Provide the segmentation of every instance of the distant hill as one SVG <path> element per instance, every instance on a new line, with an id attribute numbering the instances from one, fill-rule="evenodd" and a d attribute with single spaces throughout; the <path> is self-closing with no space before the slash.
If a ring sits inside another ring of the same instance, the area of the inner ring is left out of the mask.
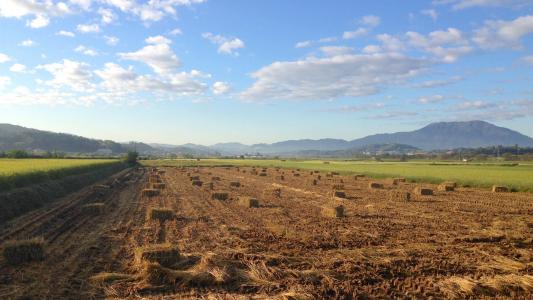
<path id="1" fill-rule="evenodd" d="M 314 140 L 308 139 L 283 141 L 270 144 L 265 143 L 250 145 L 238 143 L 221 143 L 209 146 L 190 144 L 178 145 L 137 143 L 121 144 L 111 141 L 90 139 L 74 135 L 37 130 L 9 124 L 0 124 L 0 151 L 4 151 L 16 149 L 29 150 L 58 151 L 70 153 L 94 153 L 103 149 L 109 149 L 114 154 L 124 153 L 130 150 L 136 150 L 142 154 L 162 155 L 175 154 L 180 155 L 211 156 L 253 154 L 259 153 L 263 155 L 312 156 L 348 156 L 361 153 L 407 153 L 422 150 L 441 150 L 463 148 L 489 147 L 498 145 L 509 146 L 533 147 L 533 139 L 518 132 L 482 121 L 469 121 L 467 122 L 445 122 L 433 123 L 415 131 L 386 134 L 377 134 L 350 141 L 339 139 L 324 139 Z"/>
<path id="2" fill-rule="evenodd" d="M 426 150 L 436 150 L 460 148 L 474 148 L 500 145 L 505 146 L 517 145 L 530 147 L 533 146 L 533 139 L 518 132 L 505 128 L 496 126 L 484 121 L 469 121 L 467 122 L 445 122 L 433 123 L 415 131 L 407 132 L 401 132 L 389 134 L 378 134 L 351 141 L 350 144 L 353 147 L 360 147 L 373 144 L 390 144 L 399 143 L 406 144 Z"/>
<path id="3" fill-rule="evenodd" d="M 33 150 L 52 151 L 56 151 L 72 153 L 93 153 L 106 148 L 114 153 L 123 153 L 128 151 L 122 144 L 107 140 L 100 140 L 90 139 L 74 135 L 68 134 L 37 130 L 9 124 L 0 124 L 0 151 L 6 151 L 15 149 L 33 151 Z"/>

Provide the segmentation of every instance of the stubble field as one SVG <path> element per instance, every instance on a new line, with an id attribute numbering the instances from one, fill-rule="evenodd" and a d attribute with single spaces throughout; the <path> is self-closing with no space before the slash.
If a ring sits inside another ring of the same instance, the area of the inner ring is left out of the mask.
<path id="1" fill-rule="evenodd" d="M 121 173 L 96 186 L 90 187 L 9 222 L 0 228 L 0 248 L 6 250 L 7 241 L 38 238 L 45 255 L 37 260 L 17 265 L 9 264 L 5 257 L 0 259 L 0 298 L 17 298 L 23 296 L 38 298 L 144 298 L 287 299 L 337 298 L 342 299 L 391 298 L 505 298 L 530 299 L 533 295 L 533 195 L 529 193 L 494 193 L 487 189 L 459 188 L 440 190 L 437 185 L 410 183 L 402 180 L 374 179 L 305 170 L 252 167 L 161 167 L 132 169 Z M 432 189 L 433 195 L 420 195 L 414 192 L 416 188 Z"/>

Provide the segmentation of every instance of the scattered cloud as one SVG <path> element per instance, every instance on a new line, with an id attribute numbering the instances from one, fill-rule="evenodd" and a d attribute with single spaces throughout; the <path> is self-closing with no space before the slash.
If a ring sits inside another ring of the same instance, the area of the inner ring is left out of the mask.
<path id="1" fill-rule="evenodd" d="M 215 95 L 222 95 L 228 93 L 231 89 L 230 85 L 227 83 L 218 81 L 213 84 L 212 90 Z"/>
<path id="2" fill-rule="evenodd" d="M 521 61 L 525 62 L 526 64 L 533 65 L 533 55 L 528 55 L 530 56 L 525 56 L 521 58 Z"/>
<path id="3" fill-rule="evenodd" d="M 344 97 L 355 97 L 376 94 L 387 86 L 401 83 L 419 74 L 431 64 L 426 60 L 408 57 L 400 54 L 390 53 L 388 54 L 360 55 L 344 55 L 322 58 L 307 58 L 303 60 L 282 62 L 275 62 L 258 70 L 251 75 L 256 82 L 241 94 L 242 99 L 248 101 L 254 101 L 266 99 L 293 100 L 305 100 L 334 99 Z"/>
<path id="4" fill-rule="evenodd" d="M 476 43 L 482 48 L 490 49 L 491 48 L 510 48 L 519 49 L 523 48 L 521 41 L 522 38 L 533 33 L 533 15 L 529 15 L 518 17 L 511 21 L 496 20 L 486 21 L 484 26 L 475 30 L 473 40 Z"/>
<path id="5" fill-rule="evenodd" d="M 413 84 L 412 87 L 417 88 L 431 88 L 444 86 L 448 85 L 464 80 L 464 77 L 458 76 L 454 76 L 452 77 L 447 79 L 439 80 L 431 80 L 425 81 L 418 83 Z"/>
<path id="6" fill-rule="evenodd" d="M 55 34 L 59 36 L 71 37 L 75 37 L 75 34 L 73 32 L 62 30 L 59 31 Z"/>
<path id="7" fill-rule="evenodd" d="M 305 48 L 309 47 L 314 43 L 311 41 L 300 41 L 302 42 L 298 42 L 295 44 L 295 48 Z"/>
<path id="8" fill-rule="evenodd" d="M 324 53 L 327 56 L 336 56 L 340 55 L 349 54 L 353 52 L 353 48 L 344 46 L 322 46 L 324 47 L 320 47 L 320 51 Z"/>
<path id="9" fill-rule="evenodd" d="M 435 94 L 437 95 L 425 96 L 421 97 L 418 99 L 418 103 L 424 104 L 437 103 L 442 101 L 446 98 L 445 97 L 439 94 Z"/>
<path id="10" fill-rule="evenodd" d="M 114 36 L 104 36 L 104 38 L 106 42 L 107 45 L 112 46 L 116 46 L 119 42 L 119 38 L 118 38 Z"/>
<path id="11" fill-rule="evenodd" d="M 344 40 L 345 39 L 353 39 L 361 37 L 367 34 L 368 32 L 369 31 L 365 28 L 360 27 L 353 31 L 345 31 L 342 36 Z"/>
<path id="12" fill-rule="evenodd" d="M 5 54 L 1 53 L 0 54 L 0 63 L 4 63 L 9 61 L 11 60 L 9 56 Z"/>
<path id="13" fill-rule="evenodd" d="M 99 8 L 98 12 L 100 15 L 102 24 L 110 24 L 117 20 L 117 16 L 111 9 Z"/>
<path id="14" fill-rule="evenodd" d="M 419 33 L 410 31 L 406 33 L 406 36 L 410 45 L 418 49 L 433 55 L 442 61 L 448 63 L 452 63 L 462 56 L 472 52 L 474 48 L 470 46 L 468 40 L 461 31 L 455 28 L 449 28 L 443 31 L 442 30 L 430 32 L 427 36 L 425 36 Z"/>
<path id="15" fill-rule="evenodd" d="M 51 74 L 53 78 L 47 81 L 40 81 L 40 83 L 50 86 L 61 88 L 63 87 L 70 88 L 76 91 L 86 91 L 91 90 L 93 86 L 91 82 L 92 74 L 87 63 L 80 62 L 67 59 L 63 59 L 62 62 L 42 65 L 37 66 L 37 69 L 41 69 L 45 70 Z"/>
<path id="16" fill-rule="evenodd" d="M 358 112 L 369 111 L 373 110 L 377 110 L 385 108 L 385 104 L 383 103 L 372 103 L 372 104 L 350 105 L 349 105 L 327 109 L 324 111 L 331 112 L 351 113 Z"/>
<path id="17" fill-rule="evenodd" d="M 367 15 L 363 17 L 362 17 L 360 21 L 360 24 L 370 27 L 374 27 L 378 26 L 381 22 L 381 20 L 378 16 L 372 15 Z"/>
<path id="18" fill-rule="evenodd" d="M 176 28 L 172 30 L 171 30 L 169 34 L 172 35 L 176 36 L 177 35 L 182 35 L 183 33 L 181 29 L 180 28 Z"/>
<path id="19" fill-rule="evenodd" d="M 495 104 L 494 103 L 490 103 L 482 100 L 479 100 L 475 101 L 468 101 L 462 102 L 457 105 L 452 109 L 458 111 L 471 110 L 477 110 L 491 108 L 495 106 Z"/>
<path id="20" fill-rule="evenodd" d="M 225 37 L 221 35 L 215 35 L 209 32 L 207 32 L 202 34 L 202 37 L 208 40 L 212 43 L 219 46 L 218 52 L 224 54 L 231 54 L 238 55 L 238 53 L 234 50 L 239 49 L 246 47 L 245 46 L 244 42 L 238 38 L 231 38 Z"/>
<path id="21" fill-rule="evenodd" d="M 16 63 L 12 65 L 9 70 L 12 72 L 17 73 L 25 73 L 27 71 L 27 67 L 25 65 L 17 63 Z"/>
<path id="22" fill-rule="evenodd" d="M 38 14 L 33 20 L 27 22 L 27 26 L 32 28 L 37 29 L 45 27 L 49 25 L 50 21 L 50 20 L 47 16 Z"/>
<path id="23" fill-rule="evenodd" d="M 73 50 L 76 52 L 81 53 L 88 56 L 97 56 L 99 53 L 95 50 L 82 45 L 80 45 Z"/>
<path id="24" fill-rule="evenodd" d="M 100 26 L 97 24 L 81 24 L 77 25 L 77 30 L 82 33 L 96 33 L 100 32 Z"/>
<path id="25" fill-rule="evenodd" d="M 434 9 L 425 9 L 420 12 L 421 14 L 429 17 L 434 21 L 436 21 L 438 18 L 438 14 L 436 10 Z"/>
<path id="26" fill-rule="evenodd" d="M 20 43 L 19 42 L 19 46 L 27 47 L 31 47 L 36 45 L 36 44 L 33 40 L 29 39 L 28 39 L 26 40 L 25 40 Z"/>
<path id="27" fill-rule="evenodd" d="M 6 76 L 0 76 L 0 90 L 6 89 L 4 88 L 11 84 L 11 78 Z"/>
<path id="28" fill-rule="evenodd" d="M 118 54 L 122 59 L 143 62 L 149 66 L 157 73 L 161 74 L 170 73 L 181 66 L 181 64 L 177 56 L 172 51 L 169 45 L 170 45 L 171 41 L 163 36 L 154 36 L 146 39 L 145 41 L 148 45 L 137 51 L 126 53 L 120 53 Z"/>

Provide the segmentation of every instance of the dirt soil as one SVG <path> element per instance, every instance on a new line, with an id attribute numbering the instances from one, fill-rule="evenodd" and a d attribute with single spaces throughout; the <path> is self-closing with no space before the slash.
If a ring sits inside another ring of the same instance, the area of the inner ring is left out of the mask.
<path id="1" fill-rule="evenodd" d="M 0 257 L 0 299 L 120 299 L 174 299 L 178 298 L 241 299 L 366 299 L 372 298 L 433 299 L 533 298 L 533 193 L 495 193 L 483 189 L 457 188 L 453 191 L 439 191 L 436 185 L 399 182 L 305 171 L 243 167 L 197 168 L 143 168 L 126 170 L 106 180 L 0 226 L 0 252 L 5 241 L 41 237 L 45 240 L 45 260 L 11 267 Z M 174 217 L 151 221 L 149 212 L 153 207 L 173 210 Z M 83 205 L 104 202 L 104 208 L 100 213 L 86 212 Z M 152 180 L 164 182 L 156 196 L 141 192 L 154 186 Z M 412 192 L 419 186 L 433 190 L 433 195 L 421 196 Z M 242 196 L 258 199 L 259 207 L 244 206 Z M 344 217 L 335 217 L 331 210 L 341 204 L 344 208 Z M 411 192 L 411 200 L 402 200 L 394 191 Z M 148 249 L 156 245 L 165 252 L 149 256 Z M 345 192 L 346 198 L 333 197 L 334 187 Z M 370 181 L 384 184 L 383 188 L 369 189 Z M 227 193 L 227 200 L 213 199 L 215 193 Z M 180 254 L 168 250 L 177 246 Z M 240 187 L 232 186 L 231 182 L 240 182 Z"/>

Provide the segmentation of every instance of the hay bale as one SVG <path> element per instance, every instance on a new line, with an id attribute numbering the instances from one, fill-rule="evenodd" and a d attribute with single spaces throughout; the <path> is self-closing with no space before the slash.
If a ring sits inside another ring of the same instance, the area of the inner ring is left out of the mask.
<path id="1" fill-rule="evenodd" d="M 216 176 L 213 176 L 212 179 L 212 181 L 220 181 L 221 180 L 220 177 Z"/>
<path id="2" fill-rule="evenodd" d="M 255 198 L 242 196 L 238 198 L 238 201 L 239 205 L 249 208 L 258 208 L 259 206 L 259 200 Z"/>
<path id="3" fill-rule="evenodd" d="M 433 189 L 423 188 L 419 186 L 414 189 L 414 194 L 418 195 L 422 195 L 426 196 L 433 195 Z"/>
<path id="4" fill-rule="evenodd" d="M 106 190 L 111 189 L 111 186 L 102 184 L 97 184 L 92 187 L 94 191 Z"/>
<path id="5" fill-rule="evenodd" d="M 230 182 L 230 187 L 239 187 L 241 186 L 240 182 L 236 181 L 232 181 L 234 182 Z"/>
<path id="6" fill-rule="evenodd" d="M 152 188 L 155 189 L 165 189 L 166 185 L 165 183 L 152 183 Z"/>
<path id="7" fill-rule="evenodd" d="M 333 197 L 336 198 L 344 198 L 342 199 L 346 198 L 346 193 L 343 191 L 338 190 L 334 190 L 333 193 Z"/>
<path id="8" fill-rule="evenodd" d="M 284 175 L 281 175 L 280 178 L 280 180 L 284 181 L 285 179 Z"/>
<path id="9" fill-rule="evenodd" d="M 300 174 L 298 173 L 294 173 L 293 176 L 296 177 L 300 177 Z"/>
<path id="10" fill-rule="evenodd" d="M 443 191 L 447 192 L 450 191 L 454 191 L 455 187 L 452 185 L 450 185 L 443 183 L 439 185 L 438 184 L 437 190 L 439 191 Z"/>
<path id="11" fill-rule="evenodd" d="M 226 192 L 214 192 L 211 194 L 211 198 L 214 200 L 221 200 L 223 201 L 228 199 L 229 198 L 229 194 Z"/>
<path id="12" fill-rule="evenodd" d="M 204 183 L 200 180 L 193 180 L 192 183 L 193 186 L 197 186 L 201 187 L 203 184 Z"/>
<path id="13" fill-rule="evenodd" d="M 345 212 L 343 204 L 338 206 L 330 207 L 324 207 L 322 210 L 323 215 L 327 217 L 340 218 L 344 217 L 345 216 Z"/>
<path id="14" fill-rule="evenodd" d="M 411 198 L 411 194 L 408 192 L 394 190 L 389 192 L 389 200 L 392 201 L 409 201 Z"/>
<path id="15" fill-rule="evenodd" d="M 7 241 L 3 246 L 3 255 L 6 262 L 11 265 L 19 265 L 27 262 L 36 261 L 40 261 L 44 259 L 44 240 L 40 238 L 35 238 L 33 239 L 23 240 L 19 240 Z"/>
<path id="16" fill-rule="evenodd" d="M 400 177 L 398 178 L 394 178 L 394 180 L 397 180 L 395 181 L 404 183 L 406 182 L 406 178 Z"/>
<path id="17" fill-rule="evenodd" d="M 260 173 L 259 172 L 259 176 L 264 177 L 266 177 L 268 174 L 264 172 Z"/>
<path id="18" fill-rule="evenodd" d="M 197 176 L 189 176 L 190 181 L 195 181 L 200 180 L 200 176 L 196 175 Z"/>
<path id="19" fill-rule="evenodd" d="M 366 176 L 362 174 L 357 174 L 355 175 L 354 176 L 354 180 L 358 180 L 359 178 L 363 178 Z"/>
<path id="20" fill-rule="evenodd" d="M 370 190 L 371 189 L 383 189 L 383 184 L 376 182 L 370 182 L 368 186 Z"/>
<path id="21" fill-rule="evenodd" d="M 100 214 L 104 211 L 105 205 L 104 203 L 91 203 L 83 206 L 82 205 L 82 210 L 83 214 L 95 216 Z"/>
<path id="22" fill-rule="evenodd" d="M 446 181 L 441 184 L 443 184 L 453 186 L 455 188 L 459 187 L 458 186 L 456 182 L 452 181 Z"/>
<path id="23" fill-rule="evenodd" d="M 398 179 L 394 178 L 392 179 L 390 179 L 389 182 L 390 185 L 398 185 L 399 183 Z"/>
<path id="24" fill-rule="evenodd" d="M 160 194 L 160 190 L 156 189 L 143 189 L 141 193 L 141 196 L 150 197 L 158 196 Z"/>
<path id="25" fill-rule="evenodd" d="M 154 207 L 156 208 L 151 208 L 149 211 L 149 219 L 152 220 L 157 220 L 161 222 L 165 222 L 165 221 L 173 219 L 175 216 L 174 211 L 171 209 L 166 208 L 162 207 Z"/>
<path id="26" fill-rule="evenodd" d="M 180 262 L 180 251 L 177 245 L 167 244 L 158 244 L 137 248 L 135 251 L 135 258 L 137 263 L 141 264 L 144 262 L 157 263 L 164 267 L 170 268 L 176 265 Z"/>
<path id="27" fill-rule="evenodd" d="M 342 184 L 335 184 L 332 186 L 332 190 L 344 190 L 344 185 Z"/>
<path id="28" fill-rule="evenodd" d="M 318 183 L 318 182 L 315 178 L 312 182 L 312 185 L 316 186 Z"/>
<path id="29" fill-rule="evenodd" d="M 321 175 L 317 175 L 317 180 L 321 180 L 322 176 Z"/>
<path id="30" fill-rule="evenodd" d="M 498 186 L 494 185 L 492 188 L 492 192 L 497 193 L 504 193 L 509 191 L 509 189 L 505 186 Z"/>

